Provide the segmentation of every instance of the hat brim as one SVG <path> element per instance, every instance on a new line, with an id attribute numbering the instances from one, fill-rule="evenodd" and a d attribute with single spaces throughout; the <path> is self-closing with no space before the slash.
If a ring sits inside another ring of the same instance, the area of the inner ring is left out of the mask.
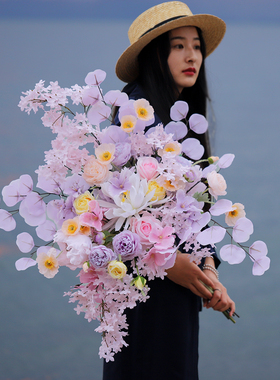
<path id="1" fill-rule="evenodd" d="M 199 14 L 201 15 L 185 16 L 180 18 L 166 23 L 152 30 L 145 34 L 123 52 L 116 64 L 116 74 L 120 80 L 128 83 L 136 79 L 138 75 L 138 56 L 141 51 L 147 44 L 160 35 L 173 29 L 185 26 L 193 26 L 201 29 L 206 48 L 206 57 L 210 55 L 217 47 L 223 38 L 226 30 L 226 26 L 225 22 L 216 16 L 205 14 Z"/>

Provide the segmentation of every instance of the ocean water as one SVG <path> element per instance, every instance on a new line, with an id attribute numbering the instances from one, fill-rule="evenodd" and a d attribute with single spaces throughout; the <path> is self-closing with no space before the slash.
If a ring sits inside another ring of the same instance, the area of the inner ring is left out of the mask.
<path id="1" fill-rule="evenodd" d="M 236 157 L 232 166 L 223 173 L 228 185 L 228 199 L 245 204 L 247 215 L 254 223 L 256 240 L 263 240 L 267 243 L 271 260 L 271 269 L 259 278 L 251 275 L 252 261 L 248 258 L 241 264 L 235 267 L 223 262 L 220 272 L 221 280 L 236 303 L 241 318 L 234 325 L 221 314 L 205 309 L 201 314 L 200 341 L 200 380 L 248 380 L 278 379 L 280 347 L 279 338 L 279 251 L 278 244 L 280 203 L 278 193 L 280 185 L 278 157 L 280 137 L 279 98 L 280 25 L 229 25 L 225 38 L 214 54 L 207 59 L 207 66 L 210 90 L 215 117 L 214 154 L 220 156 L 225 153 L 234 153 Z M 128 44 L 127 36 L 128 22 L 66 22 L 0 21 L 1 68 L 0 73 L 1 90 L 0 97 L 0 188 L 23 174 L 33 174 L 37 167 L 43 163 L 44 151 L 50 149 L 51 133 L 40 124 L 41 113 L 28 115 L 20 111 L 17 106 L 21 92 L 32 88 L 41 78 L 47 82 L 57 80 L 64 88 L 76 84 L 83 85 L 86 74 L 100 67 L 108 73 L 103 87 L 104 91 L 122 88 L 122 83 L 115 77 L 114 66 L 118 57 Z M 0 380 L 74 380 L 78 378 L 86 380 L 102 380 L 102 361 L 98 358 L 99 335 L 94 332 L 95 322 L 89 323 L 73 311 L 73 306 L 63 294 L 76 282 L 75 273 L 63 267 L 53 280 L 44 279 L 34 267 L 22 273 L 15 270 L 14 263 L 21 255 L 15 244 L 16 233 L 30 230 L 20 223 L 14 233 L 0 232 Z M 2 201 L 0 207 L 6 208 Z"/>

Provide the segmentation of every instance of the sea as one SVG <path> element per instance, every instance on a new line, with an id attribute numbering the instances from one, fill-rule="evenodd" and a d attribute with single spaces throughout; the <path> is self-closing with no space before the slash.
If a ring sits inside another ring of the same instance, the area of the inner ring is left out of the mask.
<path id="1" fill-rule="evenodd" d="M 279 224 L 280 204 L 279 148 L 280 138 L 280 77 L 279 73 L 280 51 L 280 24 L 229 24 L 225 38 L 217 49 L 206 61 L 211 101 L 211 119 L 213 155 L 220 156 L 226 153 L 236 154 L 233 164 L 222 172 L 227 182 L 227 198 L 245 205 L 246 216 L 254 222 L 253 241 L 262 240 L 266 242 L 271 260 L 271 268 L 262 276 L 252 276 L 252 261 L 248 256 L 239 266 L 221 262 L 220 277 L 234 301 L 239 315 L 235 324 L 225 318 L 221 313 L 210 310 L 202 310 L 200 321 L 200 348 L 199 371 L 201 380 L 264 380 L 278 380 L 280 369 L 280 342 L 279 327 L 280 279 Z M 123 85 L 115 76 L 114 67 L 119 56 L 128 45 L 127 31 L 129 26 L 129 21 L 66 21 L 0 20 L 0 84 L 0 189 L 22 174 L 30 174 L 35 179 L 35 170 L 44 163 L 44 152 L 50 149 L 53 136 L 41 123 L 42 112 L 28 115 L 18 108 L 21 93 L 33 88 L 41 80 L 45 80 L 46 85 L 51 81 L 57 81 L 61 87 L 69 87 L 76 84 L 83 85 L 88 72 L 98 69 L 106 70 L 107 76 L 102 86 L 104 92 L 113 89 L 121 89 Z M 82 315 L 76 315 L 73 306 L 64 295 L 76 282 L 77 273 L 63 267 L 53 280 L 45 279 L 34 267 L 22 272 L 17 272 L 13 263 L 23 255 L 15 244 L 17 233 L 24 232 L 36 233 L 18 219 L 17 229 L 11 232 L 0 231 L 0 380 L 101 380 L 103 363 L 98 354 L 100 335 L 94 331 L 97 326 L 96 322 L 87 322 Z M 5 209 L 5 204 L 1 200 L 0 207 Z"/>

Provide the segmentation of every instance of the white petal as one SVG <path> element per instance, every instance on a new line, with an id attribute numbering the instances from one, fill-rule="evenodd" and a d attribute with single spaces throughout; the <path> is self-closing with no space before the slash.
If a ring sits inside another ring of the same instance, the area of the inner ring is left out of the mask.
<path id="1" fill-rule="evenodd" d="M 236 246 L 237 245 L 230 244 L 222 247 L 220 251 L 220 256 L 222 260 L 226 261 L 230 264 L 238 264 L 242 262 L 245 259 L 246 255 L 245 251 L 241 248 Z"/>
<path id="2" fill-rule="evenodd" d="M 211 227 L 206 229 L 197 235 L 196 240 L 202 245 L 214 244 L 219 242 L 222 241 L 225 235 L 226 231 L 227 230 L 222 227 L 218 226 L 213 226 Z"/>
<path id="3" fill-rule="evenodd" d="M 22 258 L 18 260 L 17 260 L 15 264 L 17 270 L 19 271 L 26 270 L 28 268 L 37 264 L 36 261 L 30 258 Z"/>
<path id="4" fill-rule="evenodd" d="M 217 216 L 221 215 L 232 210 L 232 203 L 230 200 L 222 199 L 220 200 L 218 200 L 209 210 L 212 215 Z"/>

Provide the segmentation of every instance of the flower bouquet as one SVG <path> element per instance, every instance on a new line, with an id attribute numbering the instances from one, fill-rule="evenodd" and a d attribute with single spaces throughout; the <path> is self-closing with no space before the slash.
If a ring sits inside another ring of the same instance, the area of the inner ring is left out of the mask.
<path id="1" fill-rule="evenodd" d="M 245 215 L 244 206 L 219 197 L 226 195 L 226 183 L 219 171 L 230 166 L 234 158 L 234 154 L 226 154 L 220 158 L 201 159 L 204 153 L 204 148 L 197 139 L 187 137 L 189 130 L 201 135 L 209 127 L 203 115 L 193 114 L 187 121 L 188 103 L 177 101 L 170 111 L 172 121 L 165 126 L 161 124 L 154 126 L 154 110 L 145 99 L 129 100 L 126 94 L 119 91 L 109 91 L 104 95 L 100 86 L 107 74 L 99 69 L 86 75 L 84 87 L 76 85 L 69 88 L 61 88 L 56 81 L 45 87 L 42 80 L 33 89 L 23 93 L 19 105 L 22 110 L 29 113 L 43 108 L 42 124 L 49 127 L 56 136 L 51 143 L 53 148 L 45 153 L 45 163 L 36 170 L 38 177 L 35 188 L 31 176 L 25 174 L 2 189 L 4 204 L 12 208 L 19 203 L 18 210 L 0 210 L 0 228 L 10 232 L 16 228 L 14 214 L 18 213 L 29 226 L 35 227 L 36 234 L 41 243 L 37 244 L 28 232 L 17 234 L 16 243 L 20 251 L 29 255 L 16 261 L 16 270 L 23 270 L 37 265 L 39 272 L 47 278 L 54 278 L 62 265 L 78 272 L 80 282 L 67 293 L 71 302 L 78 302 L 75 309 L 78 314 L 83 312 L 87 321 L 98 320 L 100 324 L 96 330 L 103 335 L 99 355 L 109 361 L 126 344 L 127 326 L 125 308 L 134 308 L 138 302 L 145 302 L 149 296 L 149 282 L 156 277 L 164 278 L 167 269 L 173 267 L 179 246 L 189 253 L 191 260 L 198 264 L 202 258 L 211 255 L 216 244 L 222 241 L 227 234 L 231 241 L 220 249 L 220 258 L 232 264 L 241 263 L 247 254 L 253 262 L 253 275 L 261 275 L 269 268 L 270 260 L 267 256 L 267 248 L 264 242 L 256 241 L 248 247 L 243 246 L 253 232 L 253 224 Z M 119 126 L 113 124 L 112 109 L 118 107 Z M 225 214 L 225 226 L 220 225 L 213 217 Z M 82 112 L 74 112 L 67 103 L 71 100 L 72 107 L 82 107 Z M 208 166 L 201 165 L 205 160 Z"/>

